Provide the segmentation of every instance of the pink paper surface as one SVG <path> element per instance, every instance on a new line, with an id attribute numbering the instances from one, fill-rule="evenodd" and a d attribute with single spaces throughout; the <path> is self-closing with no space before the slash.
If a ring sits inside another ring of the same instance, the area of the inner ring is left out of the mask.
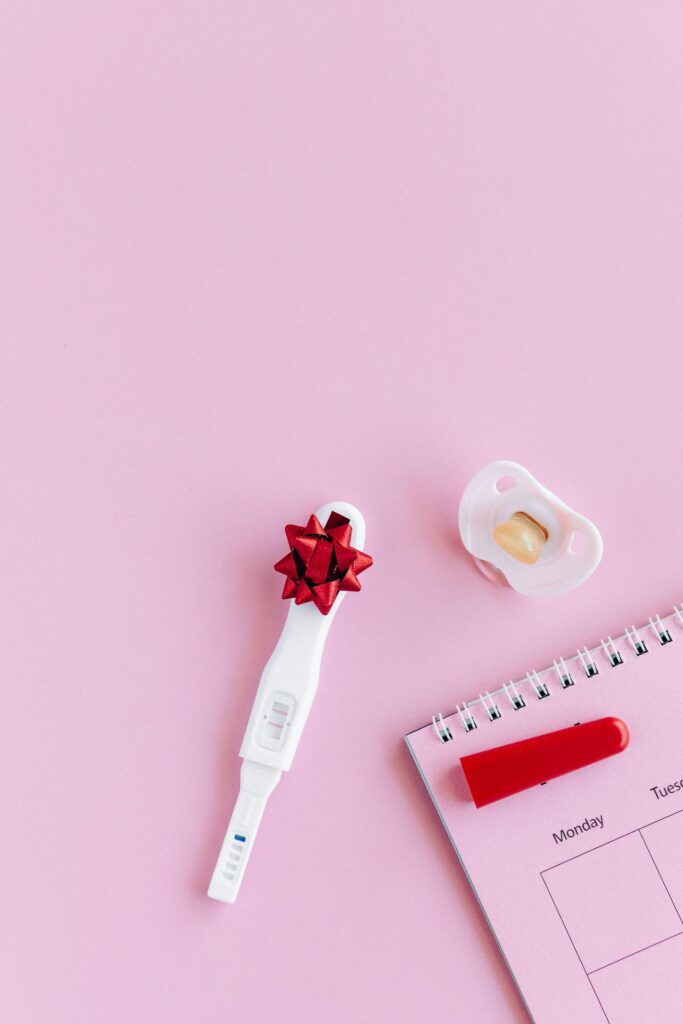
<path id="1" fill-rule="evenodd" d="M 681 429 L 683 9 L 676 3 L 306 3 L 7 1 L 0 12 L 0 472 L 2 927 L 0 931 L 0 1018 L 19 1024 L 196 1024 L 391 1021 L 523 1022 L 526 1013 L 401 739 L 404 732 L 481 690 L 681 600 Z M 339 497 L 365 512 L 373 566 L 332 627 L 315 705 L 294 765 L 270 801 L 240 898 L 234 908 L 215 904 L 204 895 L 238 787 L 238 749 L 261 671 L 286 614 L 273 564 L 283 554 L 283 525 Z M 524 600 L 485 581 L 456 542 L 457 501 L 470 475 L 493 458 L 515 458 L 600 527 L 606 544 L 603 565 L 579 591 L 550 600 Z"/>
<path id="2" fill-rule="evenodd" d="M 662 648 L 650 628 L 641 633 L 650 650 L 637 658 L 624 638 L 617 644 L 625 662 L 614 668 L 601 650 L 595 657 L 598 675 L 586 679 L 577 656 L 567 662 L 575 685 L 563 690 L 554 669 L 537 674 L 550 693 L 541 701 L 527 678 L 518 685 L 526 705 L 516 711 L 505 693 L 493 697 L 502 716 L 492 723 L 479 700 L 472 711 L 478 728 L 466 733 L 458 713 L 443 718 L 454 738 L 443 744 L 430 724 L 407 737 L 409 747 L 536 1024 L 568 1024 L 578 1018 L 588 1024 L 677 1021 L 683 1005 L 680 976 L 683 905 L 680 875 L 683 827 L 683 769 L 680 753 L 683 713 L 679 692 L 683 663 L 683 627 L 673 615 L 667 621 L 673 641 Z M 600 717 L 609 712 L 623 719 L 632 731 L 629 747 L 618 755 L 480 809 L 474 806 L 459 761 L 460 756 Z M 679 981 L 660 984 L 675 961 Z"/>

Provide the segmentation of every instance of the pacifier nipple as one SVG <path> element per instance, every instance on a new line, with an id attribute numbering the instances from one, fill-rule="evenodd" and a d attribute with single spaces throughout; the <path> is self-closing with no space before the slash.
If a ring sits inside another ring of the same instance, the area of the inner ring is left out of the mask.
<path id="1" fill-rule="evenodd" d="M 523 512 L 517 511 L 509 519 L 497 525 L 493 531 L 493 538 L 498 546 L 519 562 L 529 565 L 536 563 L 540 556 L 542 548 L 548 538 L 548 532 L 543 526 L 530 516 Z"/>

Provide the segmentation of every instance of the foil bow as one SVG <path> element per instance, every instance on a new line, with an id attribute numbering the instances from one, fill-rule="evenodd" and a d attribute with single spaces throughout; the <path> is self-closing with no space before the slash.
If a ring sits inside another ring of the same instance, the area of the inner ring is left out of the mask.
<path id="1" fill-rule="evenodd" d="M 306 526 L 286 525 L 285 532 L 291 551 L 274 565 L 274 569 L 287 576 L 282 595 L 283 600 L 293 598 L 297 605 L 313 601 L 323 615 L 327 615 L 340 591 L 358 591 L 362 588 L 357 577 L 374 563 L 370 556 L 350 546 L 352 529 L 349 519 L 333 511 L 323 527 L 315 515 L 311 515 Z"/>

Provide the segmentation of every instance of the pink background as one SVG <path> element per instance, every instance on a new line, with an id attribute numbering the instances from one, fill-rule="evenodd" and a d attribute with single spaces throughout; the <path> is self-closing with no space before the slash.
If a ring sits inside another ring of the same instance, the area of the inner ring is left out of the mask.
<path id="1" fill-rule="evenodd" d="M 401 741 L 402 733 L 470 695 L 681 600 L 682 200 L 683 11 L 677 2 L 217 3 L 9 0 L 0 24 L 1 432 L 2 793 L 0 1015 L 14 1024 L 244 1022 L 525 1021 L 525 1012 Z M 318 698 L 294 766 L 272 798 L 239 901 L 228 908 L 204 895 L 237 789 L 239 745 L 259 674 L 285 619 L 272 563 L 284 553 L 283 526 L 335 497 L 354 501 L 366 515 L 373 567 L 332 628 Z M 572 595 L 535 602 L 495 588 L 476 573 L 456 541 L 456 508 L 465 481 L 482 463 L 514 457 L 601 526 L 605 558 L 596 576 Z"/>

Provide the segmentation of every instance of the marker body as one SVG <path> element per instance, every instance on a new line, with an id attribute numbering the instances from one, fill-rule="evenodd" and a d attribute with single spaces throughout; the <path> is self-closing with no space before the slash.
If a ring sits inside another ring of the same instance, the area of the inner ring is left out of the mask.
<path id="1" fill-rule="evenodd" d="M 608 717 L 462 757 L 460 762 L 476 806 L 481 807 L 562 775 L 576 770 L 623 751 L 628 745 L 630 737 L 628 728 L 622 720 L 614 717 Z"/>

